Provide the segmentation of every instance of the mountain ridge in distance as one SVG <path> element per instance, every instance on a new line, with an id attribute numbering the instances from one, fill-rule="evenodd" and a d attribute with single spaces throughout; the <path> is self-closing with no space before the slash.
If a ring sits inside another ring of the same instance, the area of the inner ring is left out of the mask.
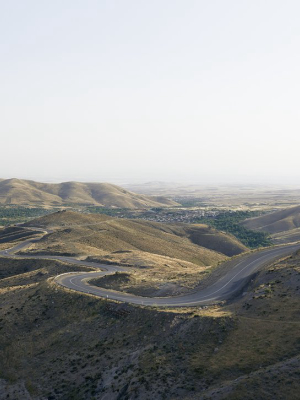
<path id="1" fill-rule="evenodd" d="M 53 205 L 76 204 L 102 206 L 106 207 L 133 208 L 167 207 L 179 204 L 163 196 L 148 196 L 134 193 L 116 185 L 108 183 L 92 183 L 69 181 L 71 182 L 53 183 L 46 183 L 13 178 L 11 179 L 0 179 L 0 204 L 5 205 Z"/>

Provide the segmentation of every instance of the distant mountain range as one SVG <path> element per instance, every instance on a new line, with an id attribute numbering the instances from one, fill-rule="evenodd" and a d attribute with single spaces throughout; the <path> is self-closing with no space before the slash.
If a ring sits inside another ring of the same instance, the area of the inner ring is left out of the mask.
<path id="1" fill-rule="evenodd" d="M 20 205 L 53 205 L 76 204 L 92 205 L 109 207 L 132 208 L 140 208 L 165 207 L 178 205 L 179 204 L 162 196 L 147 196 L 134 193 L 115 185 L 107 183 L 95 183 L 65 182 L 56 184 L 50 183 L 42 183 L 29 180 L 13 179 L 0 179 L 0 204 L 5 205 L 13 204 Z"/>

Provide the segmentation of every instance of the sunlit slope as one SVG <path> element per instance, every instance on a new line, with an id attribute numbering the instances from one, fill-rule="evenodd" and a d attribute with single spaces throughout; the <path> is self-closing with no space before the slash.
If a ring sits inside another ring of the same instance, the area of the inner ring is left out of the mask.
<path id="1" fill-rule="evenodd" d="M 103 214 L 84 214 L 71 211 L 67 211 L 63 210 L 34 219 L 21 225 L 27 227 L 38 227 L 42 228 L 49 229 L 64 227 L 71 227 L 91 225 L 97 225 L 107 220 L 111 220 L 113 218 Z"/>
<path id="2" fill-rule="evenodd" d="M 61 227 L 48 235 L 42 240 L 32 246 L 31 251 L 42 251 L 83 255 L 92 255 L 103 256 L 113 252 L 136 251 L 141 251 L 188 261 L 202 266 L 207 265 L 213 265 L 227 258 L 228 251 L 231 255 L 234 248 L 234 254 L 239 254 L 247 249 L 231 237 L 203 225 L 193 226 L 184 224 L 178 225 L 170 225 L 137 220 L 118 219 L 100 215 L 89 215 L 66 211 L 52 214 L 34 220 L 26 225 L 39 226 L 46 228 Z"/>
<path id="3" fill-rule="evenodd" d="M 79 204 L 126 208 L 140 208 L 159 207 L 175 205 L 178 204 L 164 197 L 155 197 L 139 195 L 112 184 L 106 183 L 91 183 L 67 182 L 56 184 L 43 183 L 27 180 L 10 179 L 6 180 L 0 180 L 0 204 L 15 204 L 19 205 L 30 204 L 50 205 L 71 204 Z"/>
<path id="4" fill-rule="evenodd" d="M 249 229 L 256 230 L 260 230 L 268 232 L 271 234 L 275 234 L 281 232 L 289 231 L 300 227 L 300 206 L 295 206 L 297 207 L 292 207 L 265 215 L 247 220 L 243 222 L 243 225 Z"/>

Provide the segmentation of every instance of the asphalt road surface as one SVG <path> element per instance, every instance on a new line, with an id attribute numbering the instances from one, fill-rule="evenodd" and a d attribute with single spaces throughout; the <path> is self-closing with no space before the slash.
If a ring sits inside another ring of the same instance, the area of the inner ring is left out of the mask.
<path id="1" fill-rule="evenodd" d="M 126 269 L 118 266 L 83 261 L 74 258 L 61 256 L 32 255 L 20 256 L 15 255 L 16 252 L 29 246 L 33 241 L 38 239 L 25 240 L 25 241 L 11 249 L 0 252 L 0 256 L 14 258 L 54 259 L 69 263 L 92 267 L 98 271 L 92 272 L 79 272 L 67 273 L 59 275 L 54 279 L 56 283 L 69 289 L 94 295 L 98 297 L 110 299 L 133 304 L 149 306 L 166 307 L 184 307 L 200 305 L 207 305 L 232 298 L 238 293 L 242 291 L 255 272 L 267 264 L 279 257 L 287 256 L 300 249 L 300 244 L 293 244 L 285 246 L 279 246 L 251 253 L 247 255 L 232 261 L 230 270 L 210 286 L 204 289 L 197 289 L 190 293 L 181 296 L 167 297 L 144 297 L 106 289 L 90 285 L 88 281 L 92 279 L 102 277 L 109 274 L 113 274 L 118 271 L 126 271 Z"/>

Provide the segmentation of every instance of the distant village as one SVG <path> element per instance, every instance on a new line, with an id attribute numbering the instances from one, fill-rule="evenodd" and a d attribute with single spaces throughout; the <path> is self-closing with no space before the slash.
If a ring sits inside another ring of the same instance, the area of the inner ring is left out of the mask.
<path id="1" fill-rule="evenodd" d="M 200 218 L 214 218 L 219 215 L 220 211 L 213 210 L 193 209 L 177 209 L 173 210 L 160 208 L 158 209 L 153 209 L 145 211 L 132 211 L 126 210 L 126 212 L 122 212 L 122 211 L 118 214 L 116 214 L 117 217 L 122 218 L 140 219 L 157 222 L 168 223 L 193 223 L 197 222 Z"/>

